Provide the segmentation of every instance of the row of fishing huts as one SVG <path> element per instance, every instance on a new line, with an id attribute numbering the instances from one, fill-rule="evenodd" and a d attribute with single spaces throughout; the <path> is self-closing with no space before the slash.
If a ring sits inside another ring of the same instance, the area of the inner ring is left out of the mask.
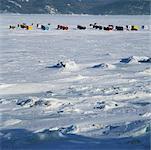
<path id="1" fill-rule="evenodd" d="M 116 25 L 109 25 L 105 26 L 95 23 L 91 24 L 89 26 L 77 25 L 76 29 L 80 30 L 93 29 L 97 30 L 112 31 L 131 31 L 146 30 L 150 30 L 151 28 L 151 26 L 147 25 L 140 25 L 142 26 L 134 25 L 126 25 L 122 26 Z M 11 25 L 10 24 L 9 29 L 19 29 L 19 28 L 28 30 L 39 29 L 47 31 L 52 28 L 52 26 L 49 22 L 47 25 L 39 24 L 34 25 L 33 23 L 30 25 L 25 24 L 27 23 L 21 23 L 23 24 L 19 24 L 14 26 L 15 25 Z M 70 29 L 69 26 L 63 25 L 56 25 L 58 26 L 54 29 L 61 30 L 68 30 Z"/>

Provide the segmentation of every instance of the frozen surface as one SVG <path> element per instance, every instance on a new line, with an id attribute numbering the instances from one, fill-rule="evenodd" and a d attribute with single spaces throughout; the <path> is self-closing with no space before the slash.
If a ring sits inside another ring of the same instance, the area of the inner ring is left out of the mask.
<path id="1" fill-rule="evenodd" d="M 96 22 L 103 25 L 113 24 L 114 25 L 125 25 L 129 24 L 133 25 L 149 25 L 149 16 L 61 16 L 39 15 L 1 15 L 0 28 L 0 49 L 0 118 L 0 138 L 2 150 L 9 149 L 35 149 L 43 150 L 52 149 L 57 150 L 61 149 L 68 150 L 84 150 L 125 150 L 129 149 L 138 150 L 150 150 L 150 144 L 151 92 L 151 61 L 145 61 L 151 59 L 150 40 L 150 31 L 129 31 L 119 32 L 115 31 L 111 32 L 95 30 L 89 28 L 84 31 L 76 30 L 76 24 L 87 25 Z M 51 27 L 49 31 L 37 30 L 35 26 L 32 31 L 18 29 L 12 30 L 8 29 L 9 25 L 13 25 L 24 22 L 30 24 L 42 23 L 44 24 L 51 23 Z M 59 31 L 55 29 L 58 24 L 69 25 L 69 31 Z M 66 66 L 57 65 L 61 60 Z"/>

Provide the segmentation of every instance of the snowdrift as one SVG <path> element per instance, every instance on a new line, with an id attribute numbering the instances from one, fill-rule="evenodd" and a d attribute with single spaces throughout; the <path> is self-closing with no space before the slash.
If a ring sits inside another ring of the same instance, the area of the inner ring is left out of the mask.
<path id="1" fill-rule="evenodd" d="M 114 65 L 106 63 L 102 63 L 100 64 L 95 65 L 91 68 L 95 68 L 108 69 L 115 69 L 116 67 Z"/>

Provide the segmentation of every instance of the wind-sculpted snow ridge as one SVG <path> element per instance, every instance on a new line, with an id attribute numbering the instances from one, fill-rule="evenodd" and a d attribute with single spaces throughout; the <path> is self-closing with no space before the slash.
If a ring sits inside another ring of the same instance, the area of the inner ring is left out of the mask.
<path id="1" fill-rule="evenodd" d="M 114 65 L 105 63 L 101 63 L 103 64 L 98 64 L 93 66 L 92 68 L 96 68 L 109 69 L 115 69 L 116 67 Z"/>
<path id="2" fill-rule="evenodd" d="M 130 64 L 141 63 L 151 63 L 151 58 L 143 56 L 132 56 L 130 57 L 121 59 L 121 61 L 119 62 L 126 63 L 130 63 L 128 64 L 132 63 Z"/>
<path id="3" fill-rule="evenodd" d="M 59 134 L 61 136 L 59 137 L 64 137 L 68 135 L 69 134 L 77 134 L 81 135 L 84 133 L 89 132 L 93 132 L 97 130 L 99 130 L 96 132 L 100 132 L 99 135 L 99 137 L 107 135 L 107 137 L 109 137 L 111 136 L 116 138 L 133 136 L 134 137 L 141 136 L 146 134 L 150 132 L 150 128 L 149 121 L 145 121 L 137 120 L 136 121 L 128 122 L 123 122 L 119 124 L 118 123 L 110 125 L 104 125 L 100 123 L 92 123 L 72 125 L 64 127 L 58 128 L 53 128 L 48 130 L 40 131 L 41 132 L 37 131 L 34 133 L 44 133 L 55 132 Z"/>

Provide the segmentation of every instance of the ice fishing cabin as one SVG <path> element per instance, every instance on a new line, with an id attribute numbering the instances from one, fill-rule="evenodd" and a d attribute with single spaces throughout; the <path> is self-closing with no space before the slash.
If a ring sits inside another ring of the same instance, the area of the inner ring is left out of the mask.
<path id="1" fill-rule="evenodd" d="M 37 29 L 41 29 L 45 31 L 48 31 L 49 29 L 50 24 L 46 25 L 37 24 Z"/>
<path id="2" fill-rule="evenodd" d="M 26 26 L 26 29 L 29 30 L 33 30 L 33 26 Z"/>
<path id="3" fill-rule="evenodd" d="M 139 26 L 135 25 L 132 25 L 131 30 L 132 31 L 138 31 L 139 30 Z"/>
<path id="4" fill-rule="evenodd" d="M 9 29 L 15 29 L 17 27 L 12 25 L 11 25 L 10 24 Z"/>
<path id="5" fill-rule="evenodd" d="M 124 29 L 124 27 L 122 26 L 117 26 L 114 28 L 118 31 L 123 31 Z"/>
<path id="6" fill-rule="evenodd" d="M 57 30 L 68 30 L 70 28 L 68 26 L 60 25 L 58 25 L 57 28 Z"/>
<path id="7" fill-rule="evenodd" d="M 41 29 L 45 31 L 45 30 L 48 31 L 49 30 L 49 26 L 43 25 L 41 25 Z"/>
<path id="8" fill-rule="evenodd" d="M 86 28 L 86 26 L 78 25 L 77 24 L 77 29 L 81 30 L 85 30 Z"/>

